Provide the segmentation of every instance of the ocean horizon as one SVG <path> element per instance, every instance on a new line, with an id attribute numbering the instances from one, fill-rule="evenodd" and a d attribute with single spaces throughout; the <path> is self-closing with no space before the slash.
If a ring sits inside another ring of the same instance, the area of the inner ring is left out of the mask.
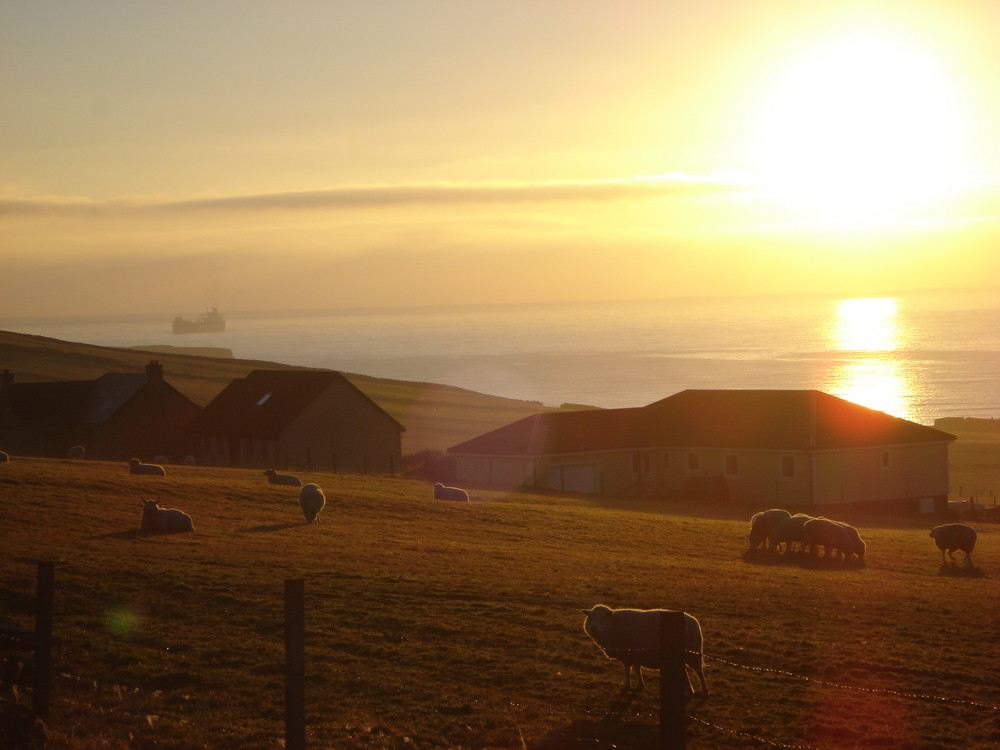
<path id="1" fill-rule="evenodd" d="M 557 406 L 567 402 L 610 408 L 644 405 L 686 389 L 817 389 L 926 425 L 941 417 L 1000 417 L 1000 294 L 995 290 L 965 290 L 864 298 L 793 296 L 548 303 L 441 307 L 272 311 L 226 311 L 227 331 L 219 333 L 172 334 L 172 314 L 0 318 L 0 329 L 102 346 L 223 347 L 239 358 L 332 369 L 382 378 L 446 384 L 483 393 Z"/>

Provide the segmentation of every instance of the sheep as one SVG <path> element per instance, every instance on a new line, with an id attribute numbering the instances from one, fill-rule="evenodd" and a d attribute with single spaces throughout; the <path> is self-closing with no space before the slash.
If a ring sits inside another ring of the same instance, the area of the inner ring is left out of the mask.
<path id="1" fill-rule="evenodd" d="M 264 470 L 263 474 L 268 477 L 269 484 L 291 486 L 298 487 L 302 486 L 301 480 L 296 476 L 288 474 L 281 474 L 272 469 Z"/>
<path id="2" fill-rule="evenodd" d="M 434 486 L 434 498 L 437 499 L 451 500 L 465 502 L 469 502 L 469 495 L 464 489 L 446 486 L 437 482 Z"/>
<path id="3" fill-rule="evenodd" d="M 196 458 L 192 455 L 189 454 L 183 457 L 183 463 L 185 465 L 192 466 L 196 465 Z"/>
<path id="4" fill-rule="evenodd" d="M 129 474 L 135 474 L 165 476 L 165 471 L 162 466 L 155 464 L 147 464 L 143 463 L 137 458 L 132 458 L 129 462 Z"/>
<path id="5" fill-rule="evenodd" d="M 765 550 L 769 549 L 772 545 L 770 535 L 774 526 L 783 519 L 791 517 L 790 513 L 783 509 L 772 509 L 756 513 L 751 520 L 751 526 L 749 534 L 750 550 L 757 549 L 762 543 Z"/>
<path id="6" fill-rule="evenodd" d="M 790 552 L 794 542 L 803 543 L 802 531 L 804 524 L 813 518 L 805 514 L 796 514 L 785 519 L 780 519 L 772 528 L 769 535 L 771 549 L 777 551 L 778 544 L 785 543 L 785 551 Z"/>
<path id="7" fill-rule="evenodd" d="M 180 510 L 159 508 L 157 503 L 152 500 L 148 500 L 143 503 L 143 507 L 140 525 L 141 530 L 145 532 L 194 532 L 193 520 L 188 514 Z"/>
<path id="8" fill-rule="evenodd" d="M 70 447 L 67 454 L 69 459 L 84 459 L 86 452 L 84 445 L 75 445 Z"/>
<path id="9" fill-rule="evenodd" d="M 305 517 L 307 523 L 319 523 L 319 512 L 324 508 L 326 502 L 324 493 L 318 485 L 310 483 L 302 487 L 299 494 L 299 504 Z"/>
<path id="10" fill-rule="evenodd" d="M 6 452 L 2 451 L 0 451 L 0 463 L 5 463 L 9 462 L 9 456 Z"/>
<path id="11" fill-rule="evenodd" d="M 633 670 L 639 689 L 645 685 L 642 675 L 641 667 L 659 669 L 661 661 L 660 644 L 661 614 L 664 610 L 611 609 L 601 603 L 589 609 L 580 610 L 586 615 L 584 630 L 595 642 L 609 659 L 617 659 L 623 663 L 625 670 L 624 690 L 631 690 L 631 677 Z M 684 663 L 695 671 L 700 682 L 702 697 L 707 697 L 709 692 L 703 669 L 703 634 L 698 620 L 685 612 L 684 653 Z M 685 673 L 687 681 L 686 695 L 693 695 L 690 677 Z"/>
<path id="12" fill-rule="evenodd" d="M 804 522 L 802 529 L 802 540 L 804 547 L 810 548 L 813 556 L 817 555 L 819 546 L 824 546 L 824 558 L 850 556 L 854 548 L 854 544 L 844 526 L 838 522 L 823 518 L 814 518 Z"/>
<path id="13" fill-rule="evenodd" d="M 853 526 L 844 522 L 837 522 L 844 528 L 847 533 L 851 548 L 844 550 L 846 558 L 851 559 L 854 555 L 860 560 L 864 559 L 866 551 L 866 544 L 861 538 L 857 529 Z"/>
<path id="14" fill-rule="evenodd" d="M 936 544 L 942 555 L 942 565 L 946 564 L 945 555 L 945 550 L 954 562 L 954 551 L 959 549 L 965 552 L 966 556 L 965 561 L 967 565 L 972 566 L 971 554 L 977 541 L 977 533 L 975 529 L 963 523 L 954 523 L 937 526 L 930 530 L 930 537 L 934 539 Z"/>
<path id="15" fill-rule="evenodd" d="M 164 464 L 169 463 L 169 459 L 166 455 L 159 454 L 153 457 L 153 463 L 158 464 Z"/>

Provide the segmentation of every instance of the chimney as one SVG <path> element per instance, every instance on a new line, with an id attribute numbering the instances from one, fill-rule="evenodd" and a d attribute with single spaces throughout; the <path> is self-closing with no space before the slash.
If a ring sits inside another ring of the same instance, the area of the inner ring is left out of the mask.
<path id="1" fill-rule="evenodd" d="M 155 360 L 151 360 L 145 369 L 146 371 L 147 382 L 152 383 L 163 382 L 163 368 L 162 364 Z"/>
<path id="2" fill-rule="evenodd" d="M 0 374 L 0 391 L 5 391 L 11 389 L 14 383 L 14 375 L 9 369 L 4 369 Z"/>

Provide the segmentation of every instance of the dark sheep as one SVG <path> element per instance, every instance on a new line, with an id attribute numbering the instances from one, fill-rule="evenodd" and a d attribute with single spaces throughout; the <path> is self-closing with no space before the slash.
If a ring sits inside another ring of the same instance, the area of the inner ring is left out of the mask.
<path id="1" fill-rule="evenodd" d="M 751 520 L 751 526 L 749 534 L 750 549 L 754 550 L 761 546 L 766 550 L 772 548 L 771 531 L 778 522 L 791 516 L 789 512 L 783 509 L 772 509 L 756 513 Z"/>
<path id="2" fill-rule="evenodd" d="M 437 482 L 434 486 L 434 499 L 440 499 L 467 502 L 469 501 L 469 495 L 464 489 L 446 486 Z"/>
<path id="3" fill-rule="evenodd" d="M 166 476 L 165 471 L 161 465 L 143 463 L 137 458 L 132 458 L 129 462 L 129 474 L 143 475 Z"/>
<path id="4" fill-rule="evenodd" d="M 300 488 L 302 484 L 300 478 L 294 475 L 278 473 L 273 469 L 268 469 L 263 472 L 268 478 L 269 484 L 291 486 Z"/>
<path id="5" fill-rule="evenodd" d="M 325 496 L 321 488 L 318 485 L 310 483 L 302 487 L 299 494 L 299 504 L 307 523 L 319 523 L 319 512 L 324 508 L 326 503 Z"/>
<path id="6" fill-rule="evenodd" d="M 945 555 L 946 550 L 953 563 L 955 561 L 954 550 L 962 550 L 966 556 L 965 561 L 967 565 L 972 566 L 971 555 L 977 540 L 977 533 L 975 529 L 963 523 L 953 523 L 938 526 L 931 529 L 929 536 L 935 540 L 936 544 L 942 555 L 942 565 L 946 564 Z"/>

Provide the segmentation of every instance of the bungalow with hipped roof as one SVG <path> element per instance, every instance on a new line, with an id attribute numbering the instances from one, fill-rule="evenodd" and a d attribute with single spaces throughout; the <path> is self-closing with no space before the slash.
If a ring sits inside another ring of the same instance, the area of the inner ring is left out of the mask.
<path id="1" fill-rule="evenodd" d="M 691 494 L 765 505 L 804 506 L 876 502 L 909 505 L 943 503 L 948 494 L 948 446 L 956 436 L 814 390 L 687 390 L 643 407 L 536 414 L 449 448 L 460 483 L 505 487 L 526 487 L 609 495 L 639 494 L 670 497 Z"/>
<path id="2" fill-rule="evenodd" d="M 201 409 L 164 379 L 162 363 L 153 360 L 145 367 L 145 373 L 106 373 L 95 380 L 18 383 L 10 369 L 0 373 L 0 449 L 17 454 L 56 457 L 66 457 L 71 446 L 82 445 L 88 458 L 107 459 L 150 458 L 156 455 L 163 455 L 179 460 L 190 452 L 190 438 L 185 428 Z"/>
<path id="3" fill-rule="evenodd" d="M 401 433 L 406 429 L 339 372 L 324 370 L 254 370 L 244 378 L 234 380 L 210 402 L 190 426 L 199 463 L 222 466 L 326 470 L 356 473 L 391 473 L 401 466 Z"/>

